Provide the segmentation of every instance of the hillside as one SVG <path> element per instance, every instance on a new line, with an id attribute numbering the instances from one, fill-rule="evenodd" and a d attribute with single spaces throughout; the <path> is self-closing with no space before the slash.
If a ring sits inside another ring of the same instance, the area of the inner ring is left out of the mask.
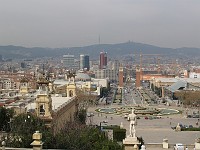
<path id="1" fill-rule="evenodd" d="M 11 46 L 13 45 L 5 46 L 0 46 L 0 55 L 7 59 L 10 58 L 14 59 L 25 58 L 29 58 L 50 57 L 59 57 L 66 54 L 72 54 L 76 57 L 78 58 L 80 54 L 89 54 L 89 55 L 91 59 L 95 59 L 99 57 L 99 52 L 104 51 L 108 53 L 109 58 L 119 58 L 122 56 L 132 54 L 137 54 L 141 53 L 146 54 L 158 54 L 169 55 L 172 57 L 187 57 L 200 56 L 200 48 L 180 48 L 176 49 L 159 47 L 151 45 L 139 43 L 131 42 L 126 42 L 128 43 L 110 44 L 105 44 L 86 46 L 82 47 L 60 48 L 46 48 L 38 47 L 28 48 L 20 46 Z"/>

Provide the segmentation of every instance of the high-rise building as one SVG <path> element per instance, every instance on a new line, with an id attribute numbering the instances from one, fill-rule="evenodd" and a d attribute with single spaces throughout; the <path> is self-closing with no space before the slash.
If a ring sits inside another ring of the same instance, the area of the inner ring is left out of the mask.
<path id="1" fill-rule="evenodd" d="M 117 69 L 118 70 L 120 66 L 120 64 L 119 60 L 114 60 L 114 61 L 112 65 L 112 69 Z"/>
<path id="2" fill-rule="evenodd" d="M 84 70 L 85 69 L 89 70 L 90 69 L 89 56 L 87 55 L 80 55 L 80 69 Z"/>
<path id="3" fill-rule="evenodd" d="M 25 62 L 21 62 L 21 68 L 26 68 L 26 63 Z"/>
<path id="4" fill-rule="evenodd" d="M 0 56 L 0 62 L 4 61 L 3 60 L 3 58 L 1 54 Z"/>
<path id="5" fill-rule="evenodd" d="M 107 53 L 105 52 L 101 52 L 100 55 L 100 62 L 99 69 L 105 69 L 107 65 Z"/>
<path id="6" fill-rule="evenodd" d="M 74 55 L 63 55 L 63 63 L 66 68 L 67 66 L 67 69 L 74 69 L 75 64 Z"/>

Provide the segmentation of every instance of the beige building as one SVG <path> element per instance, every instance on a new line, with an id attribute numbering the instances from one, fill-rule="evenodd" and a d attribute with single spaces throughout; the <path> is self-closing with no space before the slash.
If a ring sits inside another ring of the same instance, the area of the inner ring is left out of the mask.
<path id="1" fill-rule="evenodd" d="M 74 81 L 69 80 L 69 82 L 64 86 L 66 87 L 64 96 L 61 94 L 52 94 L 52 92 L 54 92 L 49 89 L 49 83 L 50 83 L 44 76 L 40 76 L 39 80 L 37 82 L 39 88 L 38 89 L 35 93 L 27 93 L 28 89 L 27 88 L 27 80 L 22 80 L 21 85 L 20 93 L 26 95 L 23 98 L 7 105 L 5 106 L 8 108 L 13 108 L 16 113 L 16 115 L 21 113 L 25 113 L 27 112 L 35 114 L 39 117 L 45 121 L 46 125 L 53 127 L 55 133 L 56 132 L 57 132 L 65 126 L 66 122 L 69 122 L 74 121 L 76 113 L 77 113 L 78 109 L 78 101 L 76 95 L 76 85 Z M 53 86 L 52 89 L 54 89 Z"/>
<path id="2" fill-rule="evenodd" d="M 110 69 L 101 69 L 97 70 L 94 70 L 95 78 L 99 79 L 103 79 L 108 78 L 111 82 L 113 80 L 114 81 L 118 81 L 118 76 L 119 70 L 117 69 L 112 69 L 114 70 Z"/>

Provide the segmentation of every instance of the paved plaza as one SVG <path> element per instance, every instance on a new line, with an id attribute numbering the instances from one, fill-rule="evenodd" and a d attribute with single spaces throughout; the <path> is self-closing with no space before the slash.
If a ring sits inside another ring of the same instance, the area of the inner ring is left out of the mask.
<path id="1" fill-rule="evenodd" d="M 146 119 L 143 117 L 137 120 L 136 132 L 136 136 L 138 137 L 142 137 L 147 145 L 147 143 L 162 143 L 163 139 L 166 138 L 169 140 L 169 144 L 182 143 L 187 145 L 194 144 L 196 138 L 200 136 L 200 132 L 198 131 L 185 131 L 177 132 L 171 129 L 172 126 L 176 126 L 179 122 L 183 125 L 192 125 L 196 127 L 197 118 L 185 118 L 184 115 L 180 114 L 163 116 L 159 119 L 155 119 L 149 120 L 151 119 Z M 127 131 L 127 136 L 129 133 L 129 121 L 126 120 L 123 115 L 109 114 L 100 113 L 95 111 L 97 109 L 101 107 L 108 107 L 103 105 L 101 106 L 94 107 L 92 108 L 88 108 L 88 112 L 90 112 L 94 114 L 93 118 L 88 118 L 88 124 L 89 122 L 93 124 L 100 125 L 100 122 L 106 121 L 109 122 L 105 124 L 109 125 L 120 125 L 122 121 L 124 127 Z M 105 123 L 101 123 L 102 127 Z M 111 106 L 114 107 L 120 107 L 118 106 Z M 156 106 L 159 107 L 165 107 L 163 106 Z M 178 106 L 176 109 L 180 109 Z"/>

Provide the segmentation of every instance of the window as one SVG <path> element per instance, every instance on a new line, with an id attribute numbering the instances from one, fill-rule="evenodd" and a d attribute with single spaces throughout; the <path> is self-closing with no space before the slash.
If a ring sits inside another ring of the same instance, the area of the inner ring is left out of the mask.
<path id="1" fill-rule="evenodd" d="M 44 116 L 45 114 L 44 104 L 41 104 L 39 110 L 39 114 Z"/>

